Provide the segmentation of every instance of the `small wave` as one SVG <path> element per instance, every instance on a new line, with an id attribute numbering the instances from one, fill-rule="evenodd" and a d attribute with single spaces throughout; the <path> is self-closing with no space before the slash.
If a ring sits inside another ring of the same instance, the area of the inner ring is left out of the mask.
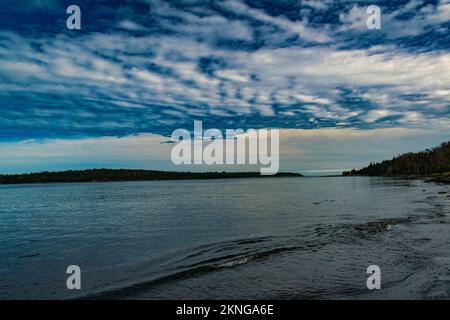
<path id="1" fill-rule="evenodd" d="M 242 239 L 226 241 L 218 242 L 216 243 L 203 245 L 196 248 L 195 251 L 183 257 L 182 260 L 194 258 L 206 254 L 210 254 L 214 252 L 220 253 L 237 248 L 239 248 L 243 245 L 255 245 L 266 242 L 271 241 L 274 237 L 267 236 L 265 237 L 261 237 Z"/>
<path id="2" fill-rule="evenodd" d="M 360 241 L 375 239 L 375 237 L 380 236 L 387 232 L 392 232 L 397 225 L 408 224 L 412 222 L 412 218 L 409 217 L 405 218 L 394 218 L 377 220 L 359 224 L 346 223 L 330 225 L 321 224 L 315 227 L 314 231 L 317 238 L 314 243 L 316 245 L 320 244 L 325 245 L 336 242 L 350 244 Z"/>
<path id="3" fill-rule="evenodd" d="M 34 254 L 23 255 L 18 257 L 22 259 L 23 258 L 31 258 L 35 257 L 40 256 L 40 253 L 32 253 Z"/>
<path id="4" fill-rule="evenodd" d="M 265 251 L 257 252 L 251 255 L 221 263 L 216 265 L 216 269 L 225 268 L 230 268 L 250 262 L 250 261 L 259 259 L 266 258 L 272 255 L 284 252 L 296 250 L 306 248 L 302 246 L 291 246 L 289 247 L 280 247 Z"/>
<path id="5" fill-rule="evenodd" d="M 299 249 L 301 247 L 290 246 L 285 247 L 277 247 L 267 250 L 262 250 L 246 255 L 228 255 L 204 260 L 194 264 L 178 268 L 175 272 L 150 280 L 141 282 L 121 288 L 109 290 L 83 297 L 83 299 L 114 299 L 132 296 L 151 289 L 157 286 L 171 282 L 189 278 L 201 276 L 208 273 L 215 272 L 225 269 L 237 267 L 258 259 L 262 259 L 278 253 Z"/>
<path id="6" fill-rule="evenodd" d="M 244 264 L 251 260 L 249 257 L 245 257 L 245 258 L 234 260 L 224 263 L 218 265 L 218 267 L 222 268 L 226 268 L 235 267 L 235 266 Z"/>

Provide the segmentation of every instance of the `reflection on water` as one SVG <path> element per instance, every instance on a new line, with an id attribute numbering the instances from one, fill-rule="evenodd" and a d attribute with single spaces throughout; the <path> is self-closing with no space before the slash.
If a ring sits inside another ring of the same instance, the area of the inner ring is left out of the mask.
<path id="1" fill-rule="evenodd" d="M 174 298 L 275 298 L 280 299 L 289 298 L 450 298 L 449 253 L 450 237 L 449 227 L 450 199 L 449 187 L 409 180 L 360 177 L 331 177 L 327 178 L 281 178 L 183 181 L 170 181 L 0 186 L 0 298 Z M 366 268 L 372 264 L 380 265 L 382 272 L 382 290 L 371 292 L 366 289 Z M 66 267 L 73 264 L 80 265 L 82 272 L 82 290 L 66 290 Z"/>

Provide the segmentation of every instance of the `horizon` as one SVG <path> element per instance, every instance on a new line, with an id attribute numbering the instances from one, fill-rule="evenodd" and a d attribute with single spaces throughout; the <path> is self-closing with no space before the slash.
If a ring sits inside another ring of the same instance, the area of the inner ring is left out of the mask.
<path id="1" fill-rule="evenodd" d="M 256 173 L 258 170 L 248 171 L 243 170 L 248 166 L 240 165 L 233 165 L 235 167 L 241 168 L 241 170 L 213 170 L 209 171 L 200 169 L 190 166 L 193 170 L 161 170 L 141 168 L 132 168 L 118 167 L 114 168 L 108 167 L 94 167 L 77 169 L 48 170 L 8 173 L 4 173 L 0 172 L 0 175 L 17 175 L 48 172 L 52 173 L 56 172 L 73 171 L 98 170 L 137 170 L 152 171 L 172 173 L 172 172 L 179 173 Z M 311 170 L 299 168 L 288 171 L 280 171 L 277 173 L 299 173 L 305 177 L 324 177 L 337 175 L 344 176 L 344 172 L 348 172 L 352 170 L 358 170 L 369 166 L 369 163 L 363 167 L 359 168 L 321 169 L 317 169 Z M 450 143 L 450 140 L 442 142 L 439 146 L 423 149 L 417 152 L 409 152 L 397 154 L 391 158 L 381 160 L 383 161 L 370 162 L 370 165 L 392 160 L 400 156 L 415 153 L 419 153 L 435 149 L 446 143 Z"/>
<path id="2" fill-rule="evenodd" d="M 103 170 L 120 170 L 141 171 L 139 170 L 148 171 L 152 171 L 166 173 L 258 173 L 258 171 L 181 171 L 155 170 L 151 169 L 133 168 L 118 168 L 96 167 L 84 169 L 73 169 L 50 171 L 46 170 L 42 171 L 29 172 L 15 173 L 0 173 L 0 175 L 22 175 L 26 174 L 49 173 L 57 173 L 73 171 Z M 332 173 L 340 173 L 341 176 L 343 172 L 352 169 L 318 170 L 305 170 L 299 169 L 292 171 L 281 171 L 277 173 L 298 173 L 306 177 L 325 177 Z"/>

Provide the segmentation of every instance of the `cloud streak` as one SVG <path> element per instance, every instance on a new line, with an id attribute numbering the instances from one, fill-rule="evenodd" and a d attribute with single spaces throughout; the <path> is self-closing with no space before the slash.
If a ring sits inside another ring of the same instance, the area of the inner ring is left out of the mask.
<path id="1" fill-rule="evenodd" d="M 66 13 L 63 3 L 48 1 L 32 1 L 15 6 L 14 20 L 6 10 L 12 3 L 5 2 L 0 7 L 0 139 L 11 143 L 32 139 L 68 139 L 108 137 L 121 137 L 144 134 L 167 136 L 176 128 L 191 128 L 194 119 L 203 120 L 205 127 L 223 128 L 270 128 L 303 129 L 342 128 L 356 129 L 448 127 L 450 116 L 450 89 L 449 0 L 427 2 L 415 0 L 405 2 L 379 1 L 383 14 L 382 30 L 366 30 L 364 18 L 367 1 L 348 2 L 336 1 L 288 1 L 278 2 L 231 0 L 215 3 L 199 1 L 143 1 L 80 3 L 82 11 L 82 31 L 70 31 L 65 28 Z"/>

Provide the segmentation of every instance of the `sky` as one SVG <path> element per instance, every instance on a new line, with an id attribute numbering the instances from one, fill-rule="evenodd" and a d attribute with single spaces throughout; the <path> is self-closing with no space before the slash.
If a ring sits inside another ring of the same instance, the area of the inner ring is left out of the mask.
<path id="1" fill-rule="evenodd" d="M 315 0 L 226 0 L 222 1 L 184 0 L 173 1 L 149 0 L 106 1 L 2 0 L 0 4 L 0 173 L 7 173 L 99 167 L 171 170 L 233 170 L 237 167 L 175 167 L 170 160 L 171 144 L 166 143 L 175 129 L 184 128 L 193 131 L 193 120 L 202 120 L 204 128 L 233 129 L 280 128 L 280 162 L 282 171 L 311 170 L 335 170 L 355 168 L 405 152 L 422 150 L 450 140 L 450 0 L 321 1 Z M 68 30 L 66 8 L 73 3 L 81 8 L 81 30 Z M 366 7 L 377 4 L 381 9 L 381 29 L 368 30 Z"/>

